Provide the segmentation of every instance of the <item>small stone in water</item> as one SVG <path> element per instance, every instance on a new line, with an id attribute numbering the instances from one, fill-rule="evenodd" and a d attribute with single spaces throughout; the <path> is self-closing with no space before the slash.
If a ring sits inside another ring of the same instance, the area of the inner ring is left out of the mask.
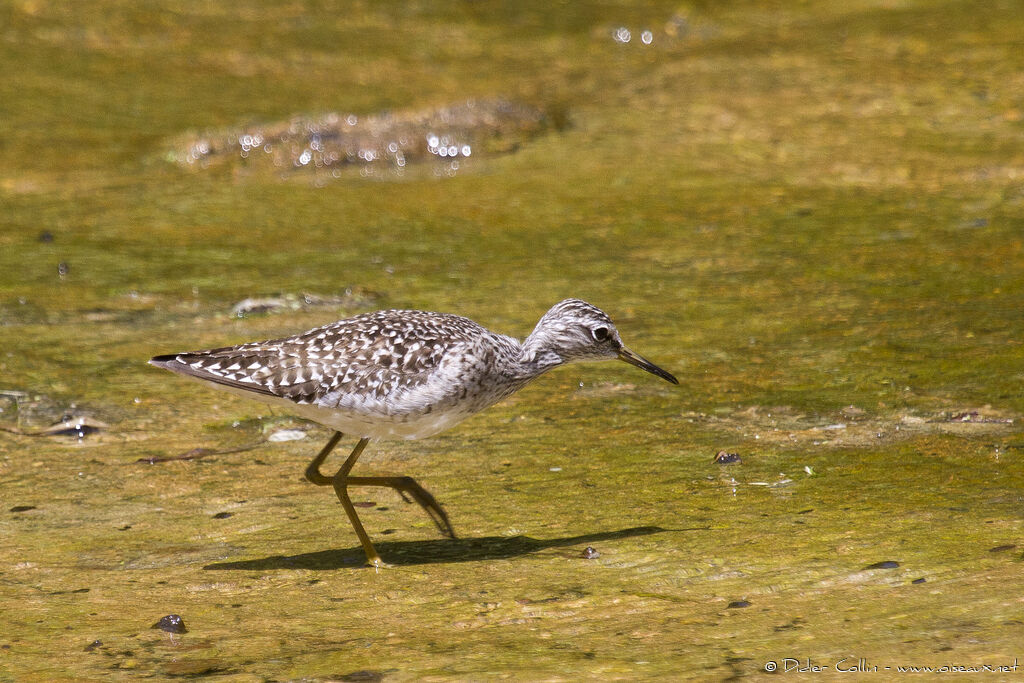
<path id="1" fill-rule="evenodd" d="M 989 549 L 989 551 L 994 553 L 1007 551 L 1016 548 L 1016 544 L 1008 544 L 1004 545 L 1000 545 Z"/>
<path id="2" fill-rule="evenodd" d="M 737 453 L 732 453 L 722 450 L 717 453 L 714 460 L 717 464 L 729 464 L 742 462 L 740 455 Z"/>
<path id="3" fill-rule="evenodd" d="M 84 648 L 84 652 L 90 652 L 102 646 L 103 644 L 99 639 L 93 641 Z"/>
<path id="4" fill-rule="evenodd" d="M 31 510 L 38 509 L 33 505 L 17 505 L 10 508 L 9 511 L 17 513 L 18 512 L 23 512 Z"/>
<path id="5" fill-rule="evenodd" d="M 727 606 L 727 608 L 743 608 L 748 607 L 752 604 L 748 601 L 744 600 L 740 600 L 731 602 Z"/>
<path id="6" fill-rule="evenodd" d="M 883 569 L 894 569 L 900 566 L 898 562 L 894 561 L 882 561 L 880 562 L 874 563 L 865 567 L 864 570 Z"/>
<path id="7" fill-rule="evenodd" d="M 87 416 L 81 416 L 65 415 L 59 422 L 41 431 L 40 434 L 47 436 L 74 436 L 80 439 L 92 434 L 97 433 L 110 426 L 106 424 Z"/>
<path id="8" fill-rule="evenodd" d="M 926 582 L 926 578 L 917 578 L 919 579 L 915 579 L 910 583 L 915 584 L 922 584 Z"/>
<path id="9" fill-rule="evenodd" d="M 591 546 L 587 546 L 582 552 L 582 557 L 585 559 L 595 559 L 601 556 L 600 552 Z"/>
<path id="10" fill-rule="evenodd" d="M 186 627 L 181 617 L 176 614 L 170 614 L 163 617 L 150 628 L 159 629 L 169 633 L 183 634 L 188 632 Z"/>
<path id="11" fill-rule="evenodd" d="M 230 517 L 234 514 L 230 512 L 220 512 L 211 516 L 215 519 L 225 519 Z"/>

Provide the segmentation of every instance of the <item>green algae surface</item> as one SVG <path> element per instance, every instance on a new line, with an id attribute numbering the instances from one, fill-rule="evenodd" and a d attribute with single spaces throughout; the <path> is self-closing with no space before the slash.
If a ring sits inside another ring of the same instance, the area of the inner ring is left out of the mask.
<path id="1" fill-rule="evenodd" d="M 1022 457 L 1024 396 L 1024 8 L 1019 3 L 954 1 L 549 3 L 237 3 L 14 0 L 0 3 L 0 286 L 0 680 L 519 680 L 756 679 L 777 670 L 795 679 L 898 673 L 898 667 L 932 667 L 962 677 L 987 667 L 1004 680 L 1024 652 Z M 551 303 L 575 295 L 608 310 L 628 345 L 679 377 L 677 388 L 618 362 L 560 368 L 498 406 L 429 441 L 371 444 L 356 473 L 412 475 L 443 502 L 460 539 L 443 540 L 420 510 L 388 490 L 354 490 L 361 517 L 390 569 L 370 569 L 335 497 L 300 476 L 328 430 L 148 367 L 151 355 L 287 335 L 369 308 L 410 307 L 461 313 L 502 332 L 524 337 Z M 558 120 L 543 134 L 453 167 L 425 164 L 397 177 L 347 168 L 333 176 L 181 168 L 165 152 L 188 135 L 335 112 L 431 111 L 475 98 L 519 101 Z M 235 305 L 250 297 L 296 304 L 239 317 Z M 68 415 L 96 428 L 41 434 Z M 181 615 L 186 633 L 151 628 L 167 614 Z M 269 441 L 284 430 L 305 431 L 305 439 Z M 718 452 L 737 453 L 740 462 L 714 463 Z"/>

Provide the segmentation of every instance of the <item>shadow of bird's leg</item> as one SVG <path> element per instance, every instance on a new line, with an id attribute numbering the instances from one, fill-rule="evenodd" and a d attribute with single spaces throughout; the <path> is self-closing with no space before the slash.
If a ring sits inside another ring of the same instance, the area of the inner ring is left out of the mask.
<path id="1" fill-rule="evenodd" d="M 358 486 L 375 486 L 388 487 L 397 490 L 407 502 L 415 502 L 426 511 L 439 530 L 441 534 L 449 538 L 455 539 L 456 535 L 447 515 L 433 496 L 412 478 L 407 476 L 385 476 L 367 477 L 347 477 L 348 484 Z M 407 499 L 406 493 L 412 500 Z"/>

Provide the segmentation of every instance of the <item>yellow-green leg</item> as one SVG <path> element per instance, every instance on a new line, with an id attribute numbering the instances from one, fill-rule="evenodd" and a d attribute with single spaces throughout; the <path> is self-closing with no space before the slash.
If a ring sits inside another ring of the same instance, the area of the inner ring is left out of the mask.
<path id="1" fill-rule="evenodd" d="M 414 479 L 405 476 L 351 477 L 349 473 L 369 441 L 368 437 L 361 439 L 336 474 L 330 478 L 321 472 L 319 467 L 343 436 L 341 432 L 336 432 L 329 441 L 308 466 L 305 473 L 307 479 L 317 485 L 332 485 L 349 518 L 366 554 L 368 563 L 376 567 L 386 566 L 372 544 L 361 523 L 346 490 L 349 485 L 364 486 L 380 486 L 394 488 L 408 502 L 407 494 L 426 511 L 442 533 L 451 538 L 455 538 L 455 533 L 446 514 L 431 494 L 420 486 Z"/>

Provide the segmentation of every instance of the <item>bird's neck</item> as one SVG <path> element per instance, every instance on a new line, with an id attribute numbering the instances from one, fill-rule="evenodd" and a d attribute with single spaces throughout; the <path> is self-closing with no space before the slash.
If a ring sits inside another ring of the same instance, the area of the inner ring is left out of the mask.
<path id="1" fill-rule="evenodd" d="M 523 374 L 533 378 L 566 362 L 552 347 L 550 341 L 536 331 L 527 337 L 521 345 L 520 363 Z"/>

